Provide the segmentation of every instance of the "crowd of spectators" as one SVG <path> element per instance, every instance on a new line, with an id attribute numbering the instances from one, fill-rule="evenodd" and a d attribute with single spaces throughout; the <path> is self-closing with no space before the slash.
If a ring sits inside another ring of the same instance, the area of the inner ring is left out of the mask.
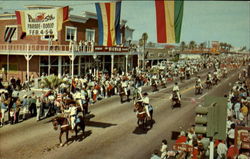
<path id="1" fill-rule="evenodd" d="M 231 86 L 232 88 L 229 93 L 230 94 L 223 96 L 228 99 L 225 105 L 227 108 L 227 113 L 226 132 L 227 136 L 226 140 L 214 140 L 214 159 L 250 159 L 250 152 L 248 148 L 242 147 L 242 142 L 240 139 L 240 133 L 245 131 L 248 135 L 250 131 L 249 124 L 249 119 L 250 97 L 250 79 L 246 69 L 239 72 L 238 81 Z M 182 159 L 186 158 L 195 159 L 208 159 L 210 154 L 210 144 L 211 138 L 207 138 L 201 134 L 196 134 L 194 125 L 185 132 L 181 131 L 174 145 L 179 144 L 183 144 L 188 145 L 192 147 L 192 151 L 181 151 L 171 150 L 171 148 L 168 148 L 166 139 L 162 140 L 162 145 L 160 151 L 156 150 L 155 149 L 150 159 L 167 159 L 171 158 Z M 237 140 L 237 146 L 235 142 L 235 141 Z M 238 128 L 238 131 L 235 130 Z M 236 135 L 237 139 L 235 140 Z"/>

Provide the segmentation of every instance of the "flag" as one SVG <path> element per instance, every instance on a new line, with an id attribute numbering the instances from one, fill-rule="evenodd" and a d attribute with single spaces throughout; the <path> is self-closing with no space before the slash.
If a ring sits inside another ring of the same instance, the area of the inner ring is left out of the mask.
<path id="1" fill-rule="evenodd" d="M 98 27 L 99 41 L 99 45 L 104 46 L 114 46 L 121 43 L 120 26 L 120 18 L 121 6 L 121 2 L 113 2 L 109 3 L 95 3 L 98 21 Z"/>
<path id="2" fill-rule="evenodd" d="M 16 30 L 16 27 L 6 27 L 4 36 L 4 40 L 5 42 L 9 42 L 10 43 L 13 36 Z"/>
<path id="3" fill-rule="evenodd" d="M 57 12 L 57 26 L 58 26 L 57 30 L 60 31 L 62 30 L 62 24 L 68 20 L 69 18 L 69 6 L 64 7 L 60 8 L 59 8 Z"/>
<path id="4" fill-rule="evenodd" d="M 183 0 L 174 0 L 170 1 L 160 0 L 155 0 L 156 14 L 156 18 L 157 38 L 157 42 L 160 43 L 179 43 L 180 41 L 181 29 L 183 16 L 183 12 L 184 4 Z"/>

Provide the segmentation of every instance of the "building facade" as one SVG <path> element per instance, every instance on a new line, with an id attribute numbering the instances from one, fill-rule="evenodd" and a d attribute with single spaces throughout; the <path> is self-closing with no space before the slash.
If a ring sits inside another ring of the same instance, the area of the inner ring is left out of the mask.
<path id="1" fill-rule="evenodd" d="M 88 73 L 95 73 L 99 72 L 111 74 L 117 72 L 128 72 L 137 66 L 138 52 L 130 52 L 128 48 L 123 46 L 123 45 L 110 47 L 98 46 L 98 21 L 95 13 L 88 12 L 84 12 L 81 16 L 71 15 L 70 14 L 68 22 L 63 23 L 62 30 L 57 33 L 56 37 L 46 36 L 26 36 L 21 39 L 22 33 L 21 26 L 17 25 L 15 14 L 4 14 L 0 15 L 0 36 L 4 37 L 6 28 L 9 27 L 14 27 L 16 30 L 12 38 L 11 43 L 5 42 L 3 38 L 0 38 L 0 73 L 7 79 L 14 77 L 18 77 L 23 81 L 27 80 L 33 73 L 34 78 L 43 74 L 54 74 L 60 77 L 65 74 L 82 76 Z M 124 45 L 126 43 L 126 37 L 125 33 L 126 27 L 126 20 L 121 20 L 121 40 Z M 54 8 L 53 6 L 28 6 L 27 9 L 43 9 Z"/>

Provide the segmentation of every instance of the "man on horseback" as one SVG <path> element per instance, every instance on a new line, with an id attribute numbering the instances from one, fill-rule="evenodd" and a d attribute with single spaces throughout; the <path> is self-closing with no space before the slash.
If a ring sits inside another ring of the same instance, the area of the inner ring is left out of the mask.
<path id="1" fill-rule="evenodd" d="M 201 93 L 202 87 L 200 76 L 197 77 L 199 78 L 197 78 L 195 86 L 196 94 L 200 94 Z"/>
<path id="2" fill-rule="evenodd" d="M 179 104 L 180 107 L 180 100 L 181 100 L 179 92 L 179 87 L 177 82 L 176 82 L 173 88 L 172 97 L 172 101 L 176 104 L 171 105 L 173 106 L 177 104 Z"/>
<path id="3" fill-rule="evenodd" d="M 69 108 L 69 109 L 64 111 L 65 113 L 69 113 L 69 118 L 70 118 L 69 122 L 72 128 L 73 131 L 74 129 L 76 124 L 77 114 L 77 107 L 75 105 L 71 104 Z"/>
<path id="4" fill-rule="evenodd" d="M 128 84 L 126 80 L 124 78 L 121 83 L 121 86 L 124 91 L 124 92 L 127 97 L 127 95 L 128 91 L 127 93 Z"/>
<path id="5" fill-rule="evenodd" d="M 148 93 L 144 93 L 142 98 L 142 102 L 145 108 L 146 112 L 148 116 L 148 117 L 152 119 L 152 115 L 153 109 L 152 105 L 149 104 L 149 100 Z"/>

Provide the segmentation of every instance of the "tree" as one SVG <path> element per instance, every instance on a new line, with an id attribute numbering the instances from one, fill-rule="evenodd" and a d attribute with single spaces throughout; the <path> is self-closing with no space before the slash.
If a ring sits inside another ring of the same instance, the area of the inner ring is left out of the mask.
<path id="1" fill-rule="evenodd" d="M 231 44 L 227 44 L 227 51 L 231 51 L 229 50 L 233 47 L 232 46 Z"/>
<path id="2" fill-rule="evenodd" d="M 45 78 L 41 81 L 41 87 L 45 88 L 54 89 L 55 89 L 63 83 L 63 80 L 54 75 L 51 75 Z"/>
<path id="3" fill-rule="evenodd" d="M 145 47 L 148 39 L 148 35 L 145 31 L 142 35 L 142 37 L 144 49 L 143 58 L 144 56 L 143 60 L 144 58 L 143 63 L 143 69 L 145 69 Z"/>
<path id="4" fill-rule="evenodd" d="M 205 47 L 205 42 L 201 43 L 200 43 L 199 47 L 202 51 Z"/>
<path id="5" fill-rule="evenodd" d="M 144 47 L 144 49 L 147 42 L 148 38 L 148 34 L 146 32 L 142 34 L 142 36 Z"/>
<path id="6" fill-rule="evenodd" d="M 184 51 L 185 47 L 186 49 L 186 44 L 183 40 L 180 44 L 181 51 Z"/>
<path id="7" fill-rule="evenodd" d="M 196 44 L 196 42 L 192 40 L 193 41 L 190 41 L 189 45 L 189 49 L 193 49 L 192 50 L 195 48 Z"/>
<path id="8" fill-rule="evenodd" d="M 247 50 L 246 46 L 244 46 L 239 50 L 242 51 Z"/>

